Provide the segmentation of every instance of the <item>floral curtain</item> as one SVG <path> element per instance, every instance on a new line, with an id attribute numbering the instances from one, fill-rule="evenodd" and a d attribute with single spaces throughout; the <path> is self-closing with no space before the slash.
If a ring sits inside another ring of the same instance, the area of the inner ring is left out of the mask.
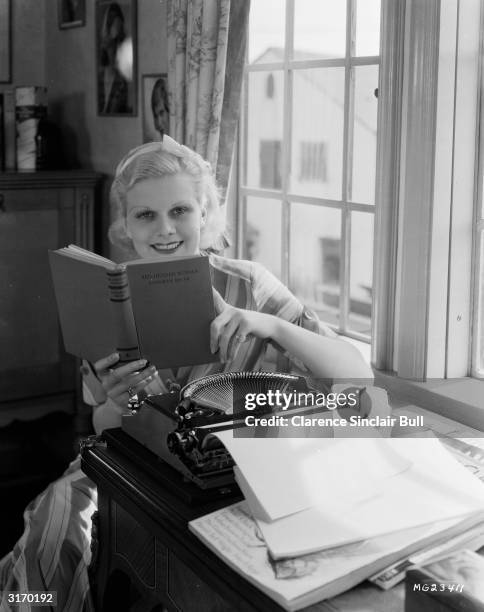
<path id="1" fill-rule="evenodd" d="M 225 189 L 227 185 L 235 140 L 237 120 L 239 115 L 241 87 L 244 62 L 250 0 L 168 0 L 167 20 L 168 44 L 168 81 L 170 108 L 170 134 L 177 140 L 195 150 L 213 165 L 220 186 Z"/>

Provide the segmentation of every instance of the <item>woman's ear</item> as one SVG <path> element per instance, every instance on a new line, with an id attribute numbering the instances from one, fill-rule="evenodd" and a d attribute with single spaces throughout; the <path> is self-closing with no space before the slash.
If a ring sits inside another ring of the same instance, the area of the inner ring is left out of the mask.
<path id="1" fill-rule="evenodd" d="M 202 206 L 201 211 L 201 220 L 200 224 L 202 228 L 205 226 L 207 219 L 207 210 L 206 206 Z"/>

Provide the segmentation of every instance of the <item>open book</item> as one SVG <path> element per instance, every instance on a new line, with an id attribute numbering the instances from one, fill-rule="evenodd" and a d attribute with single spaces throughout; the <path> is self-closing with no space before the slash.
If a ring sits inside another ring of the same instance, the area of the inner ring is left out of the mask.
<path id="1" fill-rule="evenodd" d="M 210 326 L 215 314 L 208 256 L 166 257 L 159 259 L 142 259 L 119 264 L 74 245 L 49 252 L 50 265 L 66 352 L 93 362 L 116 351 L 120 356 L 120 361 L 130 361 L 143 357 L 159 368 L 182 366 L 213 362 L 219 358 L 210 351 Z"/>
<path id="2" fill-rule="evenodd" d="M 228 432 L 221 431 L 218 435 L 236 462 L 234 474 L 272 557 L 278 559 L 312 553 L 423 525 L 451 519 L 463 518 L 484 511 L 484 484 L 452 457 L 436 438 L 342 439 L 237 439 Z"/>

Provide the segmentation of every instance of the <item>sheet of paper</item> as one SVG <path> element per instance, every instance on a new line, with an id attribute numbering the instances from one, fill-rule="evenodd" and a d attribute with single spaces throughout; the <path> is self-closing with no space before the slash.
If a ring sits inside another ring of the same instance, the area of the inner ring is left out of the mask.
<path id="1" fill-rule="evenodd" d="M 306 438 L 266 438 L 260 439 L 234 438 L 232 430 L 216 434 L 231 454 L 257 502 L 250 508 L 255 516 L 264 520 L 274 520 L 321 504 L 336 513 L 351 509 L 357 503 L 374 497 L 381 489 L 386 480 L 409 469 L 412 463 L 410 458 L 395 452 L 385 439 L 379 438 L 350 439 Z M 241 482 L 242 491 L 247 487 Z"/>
<path id="2" fill-rule="evenodd" d="M 357 571 L 411 545 L 457 524 L 460 521 L 452 520 L 404 531 L 294 559 L 287 559 L 281 562 L 271 562 L 267 553 L 267 548 L 245 502 L 240 502 L 190 522 L 188 528 L 231 567 L 288 609 L 297 609 L 319 600 L 333 596 L 356 584 L 376 570 Z M 379 567 L 385 566 L 384 560 Z"/>
<path id="3" fill-rule="evenodd" d="M 323 504 L 272 522 L 257 521 L 271 553 L 275 558 L 297 555 L 342 545 L 396 531 L 434 522 L 463 516 L 484 509 L 484 484 L 452 457 L 437 439 L 398 439 L 386 440 L 393 448 L 394 452 L 413 461 L 411 468 L 386 480 L 385 485 L 373 498 L 359 501 L 356 505 L 341 512 L 335 512 L 330 504 Z"/>

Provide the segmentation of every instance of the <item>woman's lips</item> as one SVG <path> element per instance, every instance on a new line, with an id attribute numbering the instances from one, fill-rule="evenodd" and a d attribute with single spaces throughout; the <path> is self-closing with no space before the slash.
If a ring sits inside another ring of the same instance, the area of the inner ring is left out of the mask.
<path id="1" fill-rule="evenodd" d="M 150 245 L 157 253 L 170 254 L 174 253 L 183 243 L 183 241 L 176 241 L 178 242 L 173 242 L 165 244 L 159 243 L 152 244 Z"/>

